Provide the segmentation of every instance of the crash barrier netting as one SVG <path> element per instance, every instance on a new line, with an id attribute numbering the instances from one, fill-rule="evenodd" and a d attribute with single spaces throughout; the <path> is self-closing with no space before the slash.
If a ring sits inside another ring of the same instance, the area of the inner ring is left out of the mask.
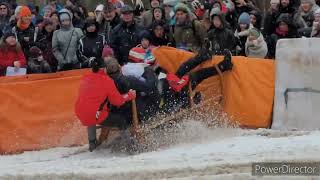
<path id="1" fill-rule="evenodd" d="M 0 78 L 0 154 L 15 153 L 22 152 L 28 150 L 37 150 L 65 146 L 80 145 L 86 143 L 86 130 L 78 121 L 74 113 L 74 106 L 81 77 L 90 70 L 72 70 L 74 71 L 60 72 L 53 74 L 44 74 L 30 75 L 18 77 L 8 77 Z M 272 109 L 274 94 L 274 62 L 270 60 L 255 59 L 243 57 L 233 57 L 234 67 L 232 72 L 224 73 L 224 96 L 223 107 L 226 112 L 243 127 L 255 128 L 264 127 L 269 127 L 271 122 Z M 161 47 L 154 50 L 154 54 L 158 61 L 161 67 L 170 72 L 174 72 L 182 62 L 193 56 L 194 54 L 167 47 Z M 212 87 L 220 84 L 219 76 L 205 80 L 197 89 L 203 92 L 205 100 L 221 92 Z M 212 60 L 201 65 L 201 67 L 211 66 L 215 63 L 222 60 L 223 57 L 216 57 Z"/>

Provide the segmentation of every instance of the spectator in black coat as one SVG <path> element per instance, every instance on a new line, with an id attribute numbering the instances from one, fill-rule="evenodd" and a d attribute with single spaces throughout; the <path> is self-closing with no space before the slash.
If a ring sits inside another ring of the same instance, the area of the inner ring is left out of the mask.
<path id="1" fill-rule="evenodd" d="M 275 58 L 276 46 L 278 40 L 281 39 L 297 38 L 298 37 L 297 30 L 293 24 L 293 22 L 291 16 L 288 14 L 281 14 L 278 19 L 277 22 L 277 27 L 275 33 L 273 33 L 270 37 L 268 41 L 269 57 L 271 58 Z"/>
<path id="2" fill-rule="evenodd" d="M 169 40 L 168 33 L 168 29 L 164 21 L 155 21 L 152 26 L 151 31 L 150 43 L 155 46 L 164 46 L 168 44 Z"/>
<path id="3" fill-rule="evenodd" d="M 102 53 L 104 47 L 105 41 L 105 37 L 102 35 L 98 34 L 99 30 L 99 24 L 94 20 L 96 19 L 88 18 L 84 24 L 84 28 L 85 36 L 80 39 L 79 41 L 79 45 L 77 53 L 82 66 L 82 68 L 86 68 L 90 67 L 89 64 L 90 58 L 95 58 L 98 60 L 99 64 L 103 64 Z"/>
<path id="4" fill-rule="evenodd" d="M 128 62 L 128 57 L 130 49 L 131 49 L 136 46 L 140 43 L 139 37 L 139 33 L 144 29 L 140 26 L 135 23 L 134 20 L 133 10 L 131 6 L 125 5 L 121 10 L 121 16 L 122 22 L 117 26 L 113 29 L 112 33 L 111 46 L 114 51 L 116 57 L 121 65 L 122 65 Z"/>
<path id="5" fill-rule="evenodd" d="M 235 38 L 232 31 L 231 30 L 227 28 L 226 23 L 224 19 L 223 15 L 219 14 L 213 14 L 211 17 L 212 24 L 212 28 L 211 29 L 208 33 L 208 38 L 210 41 L 212 45 L 212 46 L 216 52 L 216 54 L 222 54 L 223 50 L 226 49 L 233 51 L 235 50 Z"/>

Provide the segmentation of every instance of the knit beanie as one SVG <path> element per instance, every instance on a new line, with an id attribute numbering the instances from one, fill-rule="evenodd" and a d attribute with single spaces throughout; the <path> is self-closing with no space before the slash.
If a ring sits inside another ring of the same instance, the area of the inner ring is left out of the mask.
<path id="1" fill-rule="evenodd" d="M 15 37 L 16 38 L 15 34 L 13 32 L 9 31 L 10 32 L 5 33 L 2 38 L 3 38 L 4 42 L 8 37 Z"/>
<path id="2" fill-rule="evenodd" d="M 175 13 L 179 11 L 181 11 L 188 14 L 190 13 L 190 10 L 186 4 L 182 3 L 178 3 L 175 7 L 174 9 Z"/>
<path id="3" fill-rule="evenodd" d="M 32 13 L 30 9 L 26 6 L 22 6 L 19 12 L 19 17 L 27 17 L 32 16 Z"/>
<path id="4" fill-rule="evenodd" d="M 42 55 L 42 52 L 38 47 L 34 46 L 30 48 L 29 53 L 31 58 L 37 58 Z"/>
<path id="5" fill-rule="evenodd" d="M 110 74 L 114 74 L 120 71 L 120 66 L 118 62 L 115 58 L 111 58 L 107 61 L 105 61 L 105 65 L 107 74 L 112 75 Z"/>
<path id="6" fill-rule="evenodd" d="M 112 48 L 108 47 L 104 47 L 103 50 L 102 54 L 102 58 L 109 57 L 111 56 L 112 58 L 114 55 L 114 53 Z"/>
<path id="7" fill-rule="evenodd" d="M 248 13 L 244 12 L 243 12 L 240 16 L 238 20 L 238 24 L 248 24 L 249 26 L 250 22 L 250 15 Z"/>

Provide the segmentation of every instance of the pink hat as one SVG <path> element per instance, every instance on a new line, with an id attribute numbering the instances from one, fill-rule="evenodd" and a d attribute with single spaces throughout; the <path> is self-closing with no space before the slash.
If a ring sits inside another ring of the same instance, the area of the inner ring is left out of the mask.
<path id="1" fill-rule="evenodd" d="M 114 55 L 113 49 L 107 46 L 103 48 L 102 57 L 102 58 L 110 56 L 113 57 Z"/>

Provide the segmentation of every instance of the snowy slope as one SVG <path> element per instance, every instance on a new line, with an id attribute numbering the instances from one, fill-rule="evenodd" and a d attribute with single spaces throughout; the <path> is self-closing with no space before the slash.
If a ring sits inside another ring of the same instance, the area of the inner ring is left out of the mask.
<path id="1" fill-rule="evenodd" d="M 183 134 L 184 137 L 189 137 L 173 145 L 164 147 L 156 151 L 144 153 L 136 155 L 130 155 L 122 153 L 113 153 L 108 149 L 100 149 L 92 153 L 85 151 L 88 147 L 58 148 L 35 152 L 25 152 L 24 154 L 8 156 L 0 156 L 0 179 L 6 178 L 11 179 L 112 179 L 156 179 L 160 178 L 187 179 L 255 179 L 258 177 L 251 177 L 251 162 L 264 161 L 320 161 L 320 131 L 309 132 L 264 130 L 266 129 L 252 130 L 230 129 L 206 129 L 203 127 L 197 126 L 191 134 Z M 306 177 L 266 177 L 265 179 L 306 179 Z M 311 179 L 320 179 L 317 176 Z"/>

